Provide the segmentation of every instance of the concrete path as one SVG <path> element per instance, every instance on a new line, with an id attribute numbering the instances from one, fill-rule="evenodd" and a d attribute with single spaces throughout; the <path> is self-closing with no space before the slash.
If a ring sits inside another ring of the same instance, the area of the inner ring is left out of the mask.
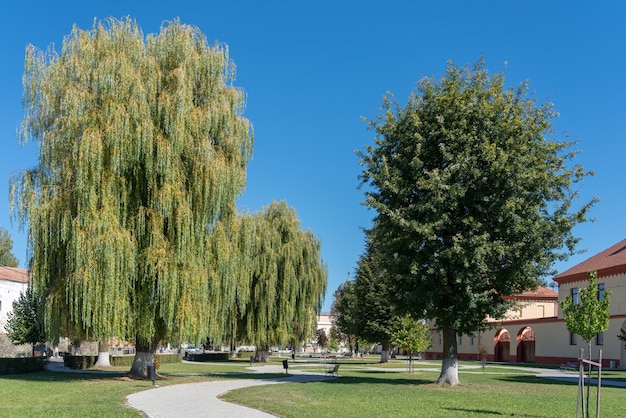
<path id="1" fill-rule="evenodd" d="M 127 402 L 130 407 L 142 411 L 146 417 L 155 418 L 202 417 L 239 418 L 251 418 L 274 417 L 274 415 L 244 406 L 223 401 L 218 396 L 229 391 L 253 386 L 294 382 L 310 382 L 329 379 L 322 374 L 297 370 L 289 371 L 289 376 L 272 379 L 248 379 L 226 380 L 176 385 L 156 388 L 132 394 L 127 397 Z M 255 372 L 266 373 L 284 373 L 282 366 L 261 366 L 252 368 Z"/>

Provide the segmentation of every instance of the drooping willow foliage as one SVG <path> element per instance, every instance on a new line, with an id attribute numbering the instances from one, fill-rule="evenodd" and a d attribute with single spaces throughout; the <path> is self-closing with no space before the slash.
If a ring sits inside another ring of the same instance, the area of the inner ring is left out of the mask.
<path id="1" fill-rule="evenodd" d="M 302 230 L 295 211 L 282 202 L 273 202 L 268 207 L 253 215 L 245 215 L 253 219 L 254 237 L 250 251 L 244 256 L 245 262 L 249 267 L 249 297 L 240 298 L 237 308 L 238 319 L 235 334 L 239 340 L 261 347 L 278 344 L 289 344 L 298 343 L 315 333 L 316 311 L 319 311 L 327 284 L 327 269 L 321 258 L 321 243 L 312 232 Z"/>
<path id="2" fill-rule="evenodd" d="M 181 338 L 194 340 L 223 331 L 211 328 L 206 315 L 219 316 L 233 299 L 235 285 L 223 281 L 232 277 L 233 265 L 216 254 L 213 232 L 218 219 L 233 217 L 236 197 L 244 190 L 246 169 L 253 147 L 252 125 L 242 115 L 245 104 L 245 92 L 230 85 L 235 73 L 225 45 L 209 46 L 204 35 L 196 28 L 175 21 L 164 24 L 159 33 L 146 36 L 132 19 L 96 21 L 90 31 L 76 28 L 64 40 L 61 53 L 49 49 L 46 53 L 31 46 L 26 49 L 23 104 L 25 113 L 20 140 L 39 143 L 39 165 L 12 177 L 10 193 L 14 214 L 22 225 L 28 224 L 33 285 L 47 293 L 50 332 L 54 337 L 78 326 L 89 337 L 113 336 L 148 344 L 177 332 Z"/>

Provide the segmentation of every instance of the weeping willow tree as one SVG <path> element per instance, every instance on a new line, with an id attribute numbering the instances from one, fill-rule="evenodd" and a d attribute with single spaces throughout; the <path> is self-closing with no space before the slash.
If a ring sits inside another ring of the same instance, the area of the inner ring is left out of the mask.
<path id="1" fill-rule="evenodd" d="M 320 256 L 321 244 L 312 232 L 301 230 L 295 211 L 282 202 L 273 202 L 268 207 L 253 215 L 249 215 L 253 220 L 253 243 L 245 257 L 249 275 L 249 296 L 240 300 L 247 302 L 237 307 L 236 327 L 234 335 L 238 336 L 239 340 L 254 344 L 262 357 L 270 345 L 282 345 L 299 343 L 305 338 L 314 334 L 316 323 L 316 312 L 320 309 L 327 283 L 327 269 Z"/>
<path id="2" fill-rule="evenodd" d="M 241 307 L 247 304 L 251 294 L 250 289 L 252 276 L 251 269 L 251 261 L 255 248 L 255 236 L 256 232 L 255 217 L 247 215 L 234 214 L 234 216 L 219 220 L 211 236 L 210 255 L 209 259 L 210 267 L 211 282 L 215 287 L 214 292 L 222 295 L 218 303 L 211 303 L 208 307 L 209 332 L 208 337 L 214 344 L 219 342 L 230 341 L 233 352 L 236 339 L 237 322 L 243 314 Z"/>
<path id="3" fill-rule="evenodd" d="M 143 374 L 159 341 L 174 334 L 189 340 L 224 332 L 207 319 L 207 301 L 211 315 L 221 315 L 234 291 L 229 284 L 219 281 L 229 276 L 215 270 L 212 232 L 218 219 L 226 219 L 234 214 L 235 200 L 245 187 L 245 172 L 252 150 L 252 126 L 242 115 L 245 104 L 245 92 L 232 86 L 234 68 L 225 45 L 210 46 L 200 30 L 176 21 L 165 23 L 159 33 L 145 36 L 133 19 L 95 21 L 90 31 L 76 28 L 64 39 L 61 53 L 51 48 L 44 52 L 30 45 L 26 50 L 23 103 L 25 114 L 21 128 L 21 142 L 36 141 L 39 146 L 38 166 L 13 175 L 10 190 L 13 214 L 22 226 L 27 224 L 34 286 L 47 294 L 48 329 L 53 337 L 68 329 L 81 329 L 88 338 L 101 339 L 112 336 L 136 341 L 137 354 L 130 373 Z"/>

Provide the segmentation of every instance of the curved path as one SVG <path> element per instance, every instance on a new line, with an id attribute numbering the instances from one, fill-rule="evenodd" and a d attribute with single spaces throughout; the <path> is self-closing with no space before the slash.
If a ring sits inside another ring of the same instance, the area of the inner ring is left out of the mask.
<path id="1" fill-rule="evenodd" d="M 289 372 L 289 376 L 271 379 L 246 379 L 224 380 L 176 385 L 156 388 L 132 394 L 127 397 L 127 402 L 130 407 L 142 411 L 146 417 L 155 418 L 201 417 L 248 418 L 275 417 L 274 415 L 251 408 L 221 400 L 218 396 L 229 391 L 253 386 L 294 382 L 302 383 L 322 380 L 326 379 L 323 374 L 294 370 Z M 257 372 L 268 373 L 284 373 L 283 367 L 270 365 L 251 368 Z"/>

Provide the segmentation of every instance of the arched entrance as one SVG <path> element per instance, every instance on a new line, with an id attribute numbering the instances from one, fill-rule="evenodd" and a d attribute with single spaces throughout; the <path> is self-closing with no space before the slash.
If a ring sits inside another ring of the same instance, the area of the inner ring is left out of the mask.
<path id="1" fill-rule="evenodd" d="M 535 334 L 534 330 L 530 327 L 525 327 L 520 330 L 516 338 L 517 348 L 517 362 L 534 363 L 535 361 Z"/>
<path id="2" fill-rule="evenodd" d="M 505 329 L 499 329 L 494 338 L 494 361 L 499 362 L 509 362 L 510 342 L 510 337 L 509 332 Z"/>

